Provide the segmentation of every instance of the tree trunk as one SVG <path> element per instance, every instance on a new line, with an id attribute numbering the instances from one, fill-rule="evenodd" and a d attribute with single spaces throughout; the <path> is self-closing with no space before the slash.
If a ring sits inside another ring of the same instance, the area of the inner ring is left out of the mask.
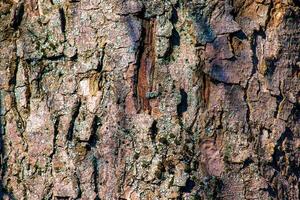
<path id="1" fill-rule="evenodd" d="M 294 0 L 114 0 L 1 0 L 0 5 L 0 124 L 1 166 L 0 199 L 100 199 L 104 200 L 207 199 L 280 199 L 299 200 L 299 157 L 300 153 L 299 124 L 300 8 L 300 0 Z"/>

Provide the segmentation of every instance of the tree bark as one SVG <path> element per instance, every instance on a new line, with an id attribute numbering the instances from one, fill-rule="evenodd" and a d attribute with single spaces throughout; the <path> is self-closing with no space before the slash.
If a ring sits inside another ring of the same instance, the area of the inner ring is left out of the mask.
<path id="1" fill-rule="evenodd" d="M 0 5 L 0 141 L 1 161 L 0 199 L 100 199 L 104 200 L 205 199 L 278 199 L 299 200 L 299 158 L 300 138 L 299 118 L 300 14 L 300 1 L 293 0 L 121 0 L 1 0 Z"/>

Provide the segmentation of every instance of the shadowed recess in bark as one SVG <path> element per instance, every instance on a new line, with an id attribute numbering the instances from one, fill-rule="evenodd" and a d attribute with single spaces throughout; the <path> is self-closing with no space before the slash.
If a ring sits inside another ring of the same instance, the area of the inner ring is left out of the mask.
<path id="1" fill-rule="evenodd" d="M 283 145 L 284 140 L 291 140 L 293 139 L 293 135 L 292 131 L 288 128 L 286 128 L 286 130 L 282 133 L 280 137 L 276 143 L 274 150 L 275 150 L 273 155 L 272 156 L 272 165 L 275 169 L 279 171 L 282 163 L 280 162 L 282 161 L 281 158 L 285 156 L 285 152 L 281 149 L 282 143 Z"/>
<path id="2" fill-rule="evenodd" d="M 298 7 L 300 7 L 300 1 L 298 0 L 293 0 L 294 4 Z"/>
<path id="3" fill-rule="evenodd" d="M 92 126 L 91 129 L 91 134 L 89 139 L 88 142 L 87 146 L 88 150 L 89 150 L 94 147 L 96 146 L 97 142 L 98 140 L 99 142 L 99 139 L 97 133 L 98 128 L 101 126 L 100 118 L 97 116 L 95 116 L 93 120 Z"/>
<path id="4" fill-rule="evenodd" d="M 276 60 L 271 58 L 266 58 L 265 62 L 266 68 L 266 70 L 264 75 L 265 75 L 270 78 L 272 78 L 273 75 L 275 71 L 276 67 Z"/>
<path id="5" fill-rule="evenodd" d="M 171 54 L 174 47 L 176 46 L 180 46 L 180 36 L 178 32 L 175 27 L 172 30 L 172 34 L 170 39 L 171 45 L 171 46 L 169 54 Z M 171 19 L 170 20 L 174 26 L 178 21 L 178 14 L 176 8 L 173 8 L 172 13 Z"/>
<path id="6" fill-rule="evenodd" d="M 74 131 L 75 121 L 79 114 L 80 109 L 81 105 L 81 101 L 80 100 L 74 108 L 73 108 L 72 112 L 72 116 L 69 129 L 68 128 L 68 132 L 66 138 L 67 140 L 71 141 L 73 138 Z"/>
<path id="7" fill-rule="evenodd" d="M 155 142 L 155 138 L 158 132 L 157 123 L 157 121 L 154 121 L 151 126 L 150 128 L 150 132 L 151 136 L 150 136 L 153 142 L 154 140 Z"/>
<path id="8" fill-rule="evenodd" d="M 179 116 L 182 116 L 183 113 L 187 111 L 188 107 L 188 94 L 183 90 L 185 89 L 180 89 L 181 100 L 180 104 L 178 104 L 177 108 L 177 112 Z"/>
<path id="9" fill-rule="evenodd" d="M 185 186 L 180 189 L 182 191 L 180 192 L 186 193 L 190 193 L 192 190 L 196 185 L 196 184 L 193 180 L 189 179 L 188 179 Z"/>
<path id="10" fill-rule="evenodd" d="M 12 15 L 11 27 L 14 27 L 12 28 L 17 29 L 20 25 L 22 21 L 24 13 L 24 2 L 22 1 L 16 5 L 16 7 L 11 11 L 13 12 Z"/>
<path id="11" fill-rule="evenodd" d="M 145 19 L 143 20 L 142 29 L 142 36 L 143 36 L 141 40 L 141 50 L 140 55 L 138 59 L 138 68 L 137 89 L 139 109 L 141 112 L 141 110 L 147 113 L 151 111 L 151 107 L 149 103 L 149 101 L 146 96 L 147 92 L 150 92 L 152 89 L 152 83 L 153 73 L 155 65 L 155 26 L 156 22 L 155 19 L 151 19 L 147 20 Z"/>
<path id="12" fill-rule="evenodd" d="M 61 23 L 61 30 L 64 34 L 65 33 L 66 25 L 66 21 L 65 12 L 63 8 L 59 8 L 59 12 Z"/>
<path id="13" fill-rule="evenodd" d="M 99 170 L 98 159 L 94 156 L 93 156 L 92 160 L 94 172 L 93 171 L 94 191 L 96 193 L 96 197 L 95 200 L 100 200 L 100 199 L 98 195 L 99 190 L 98 192 L 99 176 L 98 172 Z"/>

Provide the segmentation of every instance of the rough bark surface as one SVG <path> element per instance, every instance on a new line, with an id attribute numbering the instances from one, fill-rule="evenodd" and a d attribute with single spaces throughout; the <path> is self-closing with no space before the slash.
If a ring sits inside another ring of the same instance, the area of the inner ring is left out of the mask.
<path id="1" fill-rule="evenodd" d="M 0 199 L 100 199 L 104 200 L 205 199 L 276 199 L 299 200 L 299 159 L 300 151 L 299 124 L 300 16 L 300 0 L 108 0 L 0 0 L 0 136 L 1 166 Z"/>

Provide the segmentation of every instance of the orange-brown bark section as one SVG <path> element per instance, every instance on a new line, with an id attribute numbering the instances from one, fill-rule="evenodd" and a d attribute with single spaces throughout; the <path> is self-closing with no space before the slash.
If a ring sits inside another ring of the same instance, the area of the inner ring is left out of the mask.
<path id="1" fill-rule="evenodd" d="M 146 97 L 147 92 L 151 91 L 152 87 L 152 77 L 154 69 L 155 63 L 155 19 L 151 19 L 149 20 L 144 20 L 143 23 L 143 37 L 142 46 L 143 46 L 140 58 L 139 64 L 140 64 L 138 72 L 138 83 L 137 87 L 138 99 L 139 111 L 143 111 L 147 113 L 151 112 L 151 107 L 149 101 Z"/>

